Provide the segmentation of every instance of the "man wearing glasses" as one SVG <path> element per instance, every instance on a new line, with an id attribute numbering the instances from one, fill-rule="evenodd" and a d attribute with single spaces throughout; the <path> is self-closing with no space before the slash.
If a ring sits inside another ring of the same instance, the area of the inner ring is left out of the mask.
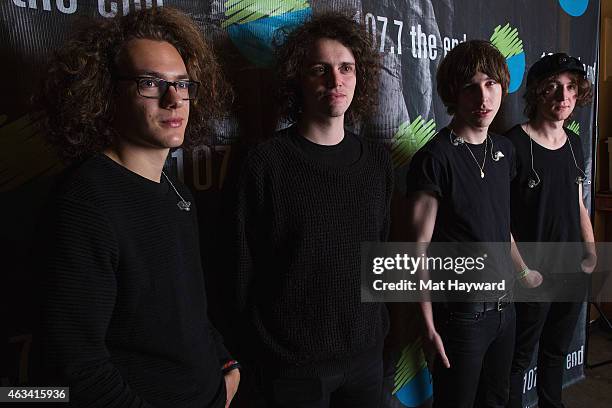
<path id="1" fill-rule="evenodd" d="M 187 189 L 162 171 L 170 149 L 199 142 L 207 130 L 206 121 L 221 112 L 221 102 L 227 94 L 215 58 L 193 21 L 179 11 L 165 8 L 146 10 L 98 23 L 77 33 L 57 54 L 50 66 L 40 101 L 46 109 L 49 139 L 61 156 L 72 164 L 59 186 L 45 218 L 41 236 L 44 306 L 42 311 L 43 357 L 50 381 L 70 388 L 70 401 L 75 406 L 150 407 L 154 406 L 227 408 L 237 389 L 240 375 L 220 337 L 208 320 L 194 201 Z"/>

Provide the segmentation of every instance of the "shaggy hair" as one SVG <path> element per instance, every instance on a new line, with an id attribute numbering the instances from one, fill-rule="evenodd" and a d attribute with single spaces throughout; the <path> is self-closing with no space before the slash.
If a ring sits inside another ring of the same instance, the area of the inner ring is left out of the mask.
<path id="1" fill-rule="evenodd" d="M 524 96 L 526 103 L 524 111 L 525 115 L 531 120 L 535 118 L 537 113 L 537 105 L 546 100 L 547 89 L 550 82 L 554 81 L 559 74 L 558 73 L 534 82 L 528 87 Z M 590 81 L 580 74 L 576 72 L 568 71 L 567 73 L 572 77 L 577 87 L 577 93 L 576 106 L 585 106 L 591 102 L 593 93 Z"/>
<path id="2" fill-rule="evenodd" d="M 118 55 L 127 42 L 134 39 L 147 39 L 168 42 L 176 48 L 184 61 L 190 80 L 201 82 L 197 99 L 190 101 L 190 110 L 184 145 L 188 147 L 204 142 L 205 135 L 210 132 L 209 121 L 224 112 L 225 105 L 231 97 L 231 92 L 223 78 L 221 69 L 210 45 L 204 41 L 201 31 L 191 18 L 179 10 L 163 7 L 142 10 L 108 20 L 90 21 L 76 30 L 69 41 L 52 57 L 40 94 L 36 99 L 46 114 L 47 135 L 49 142 L 57 148 L 61 157 L 69 162 L 103 150 L 111 146 L 117 134 L 112 125 L 115 114 L 114 102 L 117 82 L 116 76 L 120 74 L 117 64 Z"/>
<path id="3" fill-rule="evenodd" d="M 483 73 L 501 85 L 503 97 L 507 94 L 510 80 L 510 76 L 505 59 L 498 49 L 489 42 L 481 40 L 471 40 L 457 45 L 447 54 L 438 67 L 436 78 L 437 84 L 437 91 L 450 115 L 454 114 L 459 93 L 466 83 L 478 72 Z"/>
<path id="4" fill-rule="evenodd" d="M 351 104 L 345 115 L 348 122 L 353 123 L 373 114 L 377 101 L 380 65 L 380 59 L 379 52 L 373 48 L 371 38 L 362 25 L 343 14 L 334 12 L 329 12 L 313 16 L 311 19 L 291 32 L 287 29 L 283 30 L 282 43 L 277 37 L 275 41 L 276 55 L 276 69 L 278 84 L 277 95 L 282 115 L 288 119 L 295 122 L 299 119 L 303 106 L 301 90 L 301 81 L 304 68 L 312 46 L 318 39 L 326 38 L 338 41 L 350 50 L 355 58 L 356 74 L 356 84 L 354 96 Z"/>

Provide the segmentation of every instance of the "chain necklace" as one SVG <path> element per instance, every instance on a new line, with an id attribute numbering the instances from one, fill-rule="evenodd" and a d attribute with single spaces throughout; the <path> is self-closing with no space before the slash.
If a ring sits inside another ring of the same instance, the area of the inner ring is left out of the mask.
<path id="1" fill-rule="evenodd" d="M 186 211 L 190 211 L 191 202 L 184 199 L 175 187 L 174 185 L 162 169 L 162 173 L 176 194 L 180 199 L 177 203 L 178 208 L 181 210 Z"/>
<path id="2" fill-rule="evenodd" d="M 472 151 L 463 140 L 463 138 L 461 138 L 463 144 L 469 152 L 480 171 L 480 176 L 483 180 L 485 176 L 484 169 L 486 163 L 487 153 L 488 142 L 489 138 L 488 133 L 485 139 L 485 140 L 485 142 L 484 153 L 482 165 L 480 165 Z M 451 128 L 451 138 L 454 133 L 454 132 Z"/>
<path id="3" fill-rule="evenodd" d="M 480 165 L 475 157 L 475 156 L 470 148 L 465 143 L 464 145 L 467 149 L 471 155 L 479 169 L 480 169 L 480 175 L 481 179 L 484 179 L 485 175 L 484 170 L 485 163 L 486 163 L 487 154 L 488 136 L 485 140 L 484 156 L 483 159 L 482 165 Z"/>

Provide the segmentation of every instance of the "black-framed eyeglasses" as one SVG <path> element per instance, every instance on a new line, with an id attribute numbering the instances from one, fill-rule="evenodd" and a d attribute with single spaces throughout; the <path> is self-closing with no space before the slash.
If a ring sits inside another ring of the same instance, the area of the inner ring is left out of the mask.
<path id="1" fill-rule="evenodd" d="M 138 76 L 134 77 L 117 77 L 116 80 L 128 81 L 132 80 L 136 82 L 137 86 L 138 94 L 143 97 L 153 99 L 161 99 L 167 92 L 170 86 L 174 87 L 179 96 L 184 100 L 192 100 L 196 99 L 200 83 L 196 81 L 186 80 L 168 81 L 160 78 L 145 76 Z"/>

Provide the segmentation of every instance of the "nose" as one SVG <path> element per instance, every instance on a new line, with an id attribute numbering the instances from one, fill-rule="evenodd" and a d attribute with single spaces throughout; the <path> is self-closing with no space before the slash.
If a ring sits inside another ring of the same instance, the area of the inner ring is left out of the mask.
<path id="1" fill-rule="evenodd" d="M 479 86 L 475 88 L 477 88 L 476 92 L 476 96 L 478 100 L 480 103 L 484 103 L 489 98 L 489 94 L 490 90 L 487 88 L 486 84 L 482 84 Z"/>
<path id="2" fill-rule="evenodd" d="M 569 100 L 570 98 L 571 91 L 565 86 L 561 86 L 559 87 L 558 87 L 556 95 L 557 99 L 562 101 Z"/>
<path id="3" fill-rule="evenodd" d="M 342 85 L 341 76 L 340 72 L 336 69 L 330 69 L 327 74 L 327 82 L 328 88 L 336 88 Z"/>
<path id="4" fill-rule="evenodd" d="M 169 86 L 165 93 L 160 100 L 162 107 L 167 108 L 174 109 L 178 108 L 182 106 L 184 102 L 183 98 L 180 96 L 176 88 L 176 84 Z"/>

